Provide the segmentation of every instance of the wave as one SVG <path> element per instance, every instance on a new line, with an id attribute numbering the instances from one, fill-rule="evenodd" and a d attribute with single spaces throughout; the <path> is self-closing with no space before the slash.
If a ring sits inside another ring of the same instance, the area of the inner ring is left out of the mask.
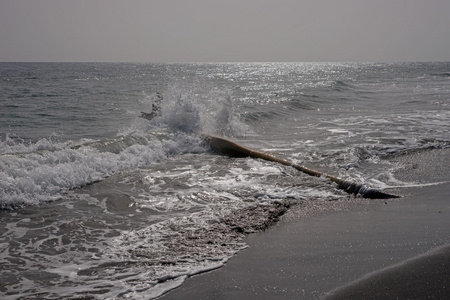
<path id="1" fill-rule="evenodd" d="M 260 111 L 250 112 L 246 113 L 242 116 L 244 120 L 249 122 L 256 121 L 260 122 L 266 120 L 270 120 L 282 117 L 282 116 L 286 114 L 280 109 L 276 110 L 265 110 L 261 109 Z"/>
<path id="2" fill-rule="evenodd" d="M 154 134 L 150 133 L 142 135 L 121 136 L 103 140 L 87 142 L 72 146 L 70 141 L 62 144 L 48 142 L 44 150 L 39 145 L 33 144 L 27 147 L 32 151 L 1 154 L 0 159 L 0 209 L 15 208 L 21 206 L 59 199 L 67 191 L 100 181 L 121 170 L 144 167 L 159 161 L 171 155 L 192 152 L 206 151 L 199 141 L 199 136 L 184 133 L 162 134 Z"/>
<path id="3" fill-rule="evenodd" d="M 443 73 L 432 74 L 432 75 L 440 77 L 450 77 L 450 72 L 441 72 Z"/>
<path id="4" fill-rule="evenodd" d="M 325 98 L 320 97 L 316 95 L 313 95 L 303 94 L 294 98 L 288 103 L 292 109 L 297 110 L 316 110 L 324 106 L 330 105 L 330 101 L 329 101 Z"/>
<path id="5" fill-rule="evenodd" d="M 96 140 L 82 139 L 77 141 L 71 140 L 62 142 L 56 134 L 33 142 L 7 135 L 0 143 L 0 209 L 11 208 L 58 199 L 67 191 L 99 181 L 121 170 L 145 167 L 173 155 L 205 151 L 198 134 L 202 132 L 228 136 L 241 135 L 247 128 L 234 114 L 232 100 L 226 92 L 212 91 L 204 97 L 199 97 L 194 87 L 184 87 L 174 86 L 164 94 L 164 99 L 161 104 L 162 115 L 150 121 L 136 117 L 132 126 L 119 130 L 118 136 Z"/>
<path id="6" fill-rule="evenodd" d="M 344 88 L 352 87 L 351 85 L 341 80 L 335 80 L 332 85 L 333 86 L 337 89 Z"/>

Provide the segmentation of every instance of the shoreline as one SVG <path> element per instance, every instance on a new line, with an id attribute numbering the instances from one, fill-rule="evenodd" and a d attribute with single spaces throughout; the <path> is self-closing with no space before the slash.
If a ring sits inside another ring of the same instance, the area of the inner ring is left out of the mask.
<path id="1" fill-rule="evenodd" d="M 399 296 L 405 298 L 405 287 L 414 280 L 406 275 L 412 269 L 423 268 L 416 261 L 425 259 L 435 265 L 437 271 L 429 277 L 415 278 L 414 292 L 421 291 L 423 297 L 437 297 L 448 294 L 449 286 L 447 268 L 450 255 L 450 210 L 447 201 L 450 185 L 447 178 L 450 167 L 439 165 L 439 172 L 432 177 L 444 179 L 442 184 L 398 189 L 394 192 L 404 195 L 401 199 L 383 200 L 369 200 L 358 198 L 326 203 L 317 207 L 294 206 L 283 215 L 280 222 L 262 232 L 249 235 L 244 240 L 249 246 L 230 259 L 224 267 L 189 278 L 178 288 L 168 292 L 157 299 L 293 299 L 345 299 L 349 294 L 368 298 L 363 292 L 371 286 L 376 287 L 372 294 L 378 298 Z M 406 175 L 420 177 L 423 170 L 422 166 L 433 161 L 438 165 L 449 157 L 450 149 L 441 149 L 441 151 L 405 156 L 400 159 L 415 161 L 398 174 L 400 178 Z M 387 282 L 391 282 L 389 294 L 378 287 Z M 390 275 L 402 278 L 403 282 L 393 282 Z M 436 257 L 446 259 L 446 263 L 440 264 Z M 431 286 L 429 280 L 444 284 Z M 440 246 L 445 248 L 444 254 L 437 250 Z M 441 155 L 439 160 L 434 158 L 437 152 Z M 376 279 L 377 285 L 373 283 L 372 276 Z"/>

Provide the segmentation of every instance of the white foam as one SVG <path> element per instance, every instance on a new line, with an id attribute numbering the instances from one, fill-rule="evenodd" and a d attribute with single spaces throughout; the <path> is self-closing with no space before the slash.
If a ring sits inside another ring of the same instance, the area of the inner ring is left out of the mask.
<path id="1" fill-rule="evenodd" d="M 228 258 L 247 246 L 241 239 L 244 235 L 240 234 L 225 226 L 221 219 L 241 209 L 270 204 L 275 200 L 317 198 L 326 199 L 339 197 L 326 188 L 328 183 L 324 181 L 322 187 L 319 180 L 315 187 L 284 185 L 275 184 L 279 181 L 278 175 L 294 182 L 300 178 L 285 175 L 286 170 L 269 162 L 251 159 L 242 159 L 235 162 L 225 170 L 208 167 L 195 168 L 187 165 L 188 173 L 181 165 L 177 171 L 170 169 L 165 172 L 161 170 L 142 170 L 150 189 L 144 194 L 140 194 L 133 200 L 140 205 L 166 212 L 179 209 L 188 209 L 189 205 L 201 206 L 201 211 L 180 217 L 173 217 L 139 230 L 125 231 L 109 245 L 99 257 L 103 260 L 130 263 L 126 270 L 116 272 L 127 275 L 127 280 L 121 282 L 124 286 L 120 289 L 116 289 L 107 295 L 116 297 L 119 291 L 121 297 L 138 299 L 157 296 L 180 284 L 186 277 L 222 266 Z M 172 180 L 171 184 L 178 180 L 186 183 L 186 187 L 170 191 L 165 185 L 165 179 Z M 222 243 L 214 242 L 218 237 Z M 305 176 L 305 181 L 312 177 Z M 210 237 L 212 242 L 207 244 Z M 158 196 L 152 196 L 152 192 Z"/>
<path id="2" fill-rule="evenodd" d="M 189 134 L 201 132 L 240 135 L 247 130 L 247 126 L 238 119 L 234 113 L 232 100 L 228 92 L 220 91 L 212 87 L 209 89 L 202 86 L 176 84 L 164 93 L 164 98 L 161 103 L 162 115 L 150 121 L 138 118 L 127 128 L 120 130 L 120 137 L 100 141 L 60 142 L 57 135 L 42 139 L 34 143 L 24 141 L 19 138 L 12 138 L 8 135 L 0 144 L 0 183 L 0 208 L 28 204 L 33 204 L 57 199 L 68 190 L 101 180 L 121 170 L 148 166 L 171 155 L 183 153 L 205 151 L 200 145 L 199 137 Z M 147 136 L 149 130 L 156 133 L 151 137 Z M 147 101 L 155 101 L 151 96 Z"/>
<path id="3" fill-rule="evenodd" d="M 62 194 L 68 190 L 101 180 L 121 170 L 143 167 L 165 158 L 170 155 L 202 149 L 197 137 L 192 137 L 181 134 L 172 139 L 161 140 L 155 139 L 149 139 L 145 145 L 137 144 L 132 145 L 117 153 L 101 151 L 90 145 L 82 146 L 75 148 L 65 148 L 52 151 L 44 151 L 16 154 L 5 154 L 0 156 L 0 207 L 5 207 L 26 204 L 36 204 L 40 202 L 58 199 Z"/>
<path id="4" fill-rule="evenodd" d="M 54 151 L 66 147 L 71 143 L 60 141 L 60 136 L 55 133 L 47 137 L 41 138 L 35 142 L 26 141 L 18 137 L 11 138 L 11 134 L 6 134 L 5 139 L 0 142 L 0 155 L 5 154 L 29 153 L 33 152 L 44 151 Z"/>
<path id="5" fill-rule="evenodd" d="M 129 281 L 127 290 L 120 295 L 135 298 L 156 297 L 182 283 L 186 277 L 221 267 L 233 254 L 247 246 L 239 241 L 244 235 L 235 235 L 231 232 L 212 230 L 213 225 L 220 228 L 221 224 L 208 221 L 221 216 L 227 213 L 223 209 L 220 211 L 207 210 L 184 217 L 170 219 L 141 230 L 136 231 L 124 232 L 104 254 L 115 261 L 133 261 L 137 258 L 131 271 L 140 280 L 134 281 Z M 214 243 L 207 247 L 207 241 L 203 240 L 198 244 L 190 242 L 191 236 L 205 230 L 215 235 L 223 235 L 223 242 L 219 244 Z M 174 244 L 186 250 L 173 252 L 170 246 Z M 146 268 L 140 268 L 139 264 L 149 264 Z M 156 264 L 151 263 L 154 259 Z M 164 261 L 169 262 L 161 265 Z"/>

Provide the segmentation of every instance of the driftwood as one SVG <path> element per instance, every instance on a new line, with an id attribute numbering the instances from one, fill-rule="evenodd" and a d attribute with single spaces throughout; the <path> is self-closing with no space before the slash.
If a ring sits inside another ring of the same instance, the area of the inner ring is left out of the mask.
<path id="1" fill-rule="evenodd" d="M 301 165 L 296 164 L 284 159 L 276 157 L 270 154 L 250 149 L 223 138 L 207 135 L 202 135 L 205 141 L 211 148 L 215 152 L 236 157 L 247 157 L 258 158 L 279 163 L 283 165 L 292 167 L 306 174 L 317 177 L 324 177 L 337 184 L 337 187 L 351 194 L 360 195 L 365 198 L 376 199 L 380 199 L 399 198 L 400 196 L 390 194 L 364 186 L 363 184 L 347 181 L 328 174 L 307 168 Z"/>

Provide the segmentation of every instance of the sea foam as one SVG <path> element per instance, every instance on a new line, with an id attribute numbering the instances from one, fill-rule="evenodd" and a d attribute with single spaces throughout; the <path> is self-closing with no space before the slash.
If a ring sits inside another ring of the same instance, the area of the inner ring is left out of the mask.
<path id="1" fill-rule="evenodd" d="M 0 208 L 9 208 L 59 199 L 67 191 L 100 181 L 121 170 L 145 167 L 162 160 L 172 155 L 203 152 L 207 150 L 197 133 L 205 132 L 229 135 L 242 134 L 246 128 L 234 115 L 232 101 L 229 94 L 212 89 L 207 95 L 200 96 L 193 88 L 185 90 L 175 85 L 164 97 L 162 104 L 162 115 L 150 121 L 138 118 L 127 128 L 119 130 L 118 136 L 97 140 L 61 141 L 56 135 L 33 142 L 7 136 L 0 146 Z M 151 96 L 147 101 L 152 102 L 155 97 Z"/>

